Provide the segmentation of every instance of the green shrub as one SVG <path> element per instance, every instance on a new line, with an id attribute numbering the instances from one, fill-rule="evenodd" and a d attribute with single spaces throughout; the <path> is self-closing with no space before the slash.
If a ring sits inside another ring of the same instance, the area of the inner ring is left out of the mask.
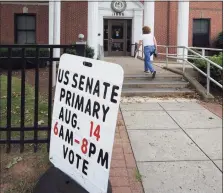
<path id="1" fill-rule="evenodd" d="M 86 48 L 86 57 L 89 58 L 93 58 L 94 56 L 94 49 L 90 47 L 87 45 Z"/>
<path id="2" fill-rule="evenodd" d="M 218 36 L 215 41 L 215 46 L 218 48 L 223 49 L 223 32 L 220 32 L 218 35 Z"/>
<path id="3" fill-rule="evenodd" d="M 87 45 L 86 44 L 86 48 L 85 57 L 89 58 L 93 58 L 94 56 L 94 49 Z M 77 55 L 77 51 L 74 49 L 72 49 L 76 52 L 74 52 L 75 54 L 73 55 Z M 76 45 L 76 43 L 72 43 L 72 45 Z"/>
<path id="4" fill-rule="evenodd" d="M 210 68 L 210 74 L 212 78 L 221 84 L 223 84 L 223 71 L 220 69 L 219 69 L 213 65 L 211 63 Z M 207 73 L 207 62 L 205 60 L 201 59 L 195 59 L 194 62 L 195 65 L 201 70 L 206 73 Z M 211 56 L 207 59 L 209 59 L 220 66 L 223 67 L 223 53 L 221 53 L 218 55 Z"/>
<path id="5" fill-rule="evenodd" d="M 74 49 L 67 49 L 65 53 L 72 54 L 73 55 L 77 55 L 76 50 Z"/>
<path id="6" fill-rule="evenodd" d="M 36 49 L 34 48 L 25 48 L 25 57 L 35 57 L 36 55 Z M 11 55 L 13 57 L 22 57 L 22 48 L 12 48 Z M 43 48 L 39 49 L 39 57 L 49 57 L 49 50 L 46 48 Z M 0 57 L 7 57 L 8 55 L 8 48 L 1 48 L 0 51 Z"/>

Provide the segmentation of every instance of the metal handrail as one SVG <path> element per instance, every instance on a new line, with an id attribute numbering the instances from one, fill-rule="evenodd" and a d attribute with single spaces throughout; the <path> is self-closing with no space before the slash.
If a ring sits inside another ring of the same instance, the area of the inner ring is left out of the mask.
<path id="1" fill-rule="evenodd" d="M 168 67 L 168 59 L 170 58 L 180 60 L 183 62 L 182 65 L 182 70 L 184 74 L 185 72 L 185 63 L 189 64 L 190 65 L 199 72 L 203 75 L 207 77 L 207 86 L 206 88 L 207 94 L 210 94 L 210 81 L 211 81 L 215 84 L 221 88 L 223 88 L 223 85 L 222 85 L 211 77 L 210 75 L 210 71 L 211 65 L 212 65 L 221 70 L 223 70 L 223 68 L 214 62 L 207 58 L 209 56 L 205 56 L 205 50 L 213 51 L 217 51 L 221 52 L 224 50 L 220 49 L 212 48 L 194 47 L 177 46 L 171 45 L 168 46 L 164 45 L 157 45 L 157 47 L 161 47 L 166 49 L 166 52 L 164 53 L 157 53 L 160 55 L 165 55 L 166 57 L 166 67 Z M 187 60 L 188 59 L 201 59 L 207 62 L 207 73 L 206 73 L 201 70 L 194 64 Z M 169 53 L 169 48 L 172 48 L 183 49 L 182 55 L 174 54 Z M 199 53 L 193 50 L 197 50 L 200 49 L 202 50 L 202 54 Z M 143 47 L 142 45 L 142 50 L 137 50 L 140 52 L 142 52 L 142 58 L 143 56 Z M 188 52 L 190 52 L 195 55 L 189 55 Z M 186 53 L 187 50 L 187 55 Z M 194 56 L 196 57 L 191 57 Z"/>
<path id="2" fill-rule="evenodd" d="M 222 49 L 212 48 L 196 47 L 189 47 L 187 48 L 193 49 L 200 50 L 198 49 L 202 50 L 205 49 L 203 50 L 216 51 L 224 51 Z"/>

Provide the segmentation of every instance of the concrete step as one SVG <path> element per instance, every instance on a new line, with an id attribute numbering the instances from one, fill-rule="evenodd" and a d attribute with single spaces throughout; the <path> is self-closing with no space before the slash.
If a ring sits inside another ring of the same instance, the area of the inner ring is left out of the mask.
<path id="1" fill-rule="evenodd" d="M 123 88 L 122 91 L 122 96 L 149 96 L 154 97 L 171 96 L 182 96 L 186 94 L 191 94 L 195 93 L 191 90 L 187 88 Z"/>
<path id="2" fill-rule="evenodd" d="M 174 74 L 175 73 L 171 74 L 162 74 L 164 73 L 160 74 L 158 74 L 160 73 L 156 74 L 156 76 L 154 80 L 180 80 L 184 78 L 180 75 Z M 124 78 L 125 80 L 136 79 L 151 80 L 152 80 L 152 75 L 150 74 L 131 74 L 127 75 L 127 73 Z"/>
<path id="3" fill-rule="evenodd" d="M 189 84 L 189 82 L 187 82 L 184 80 L 169 80 L 171 79 L 165 80 L 159 80 L 155 79 L 153 80 L 135 79 L 127 79 L 129 80 L 124 80 L 123 85 L 124 88 L 184 88 L 188 86 Z"/>

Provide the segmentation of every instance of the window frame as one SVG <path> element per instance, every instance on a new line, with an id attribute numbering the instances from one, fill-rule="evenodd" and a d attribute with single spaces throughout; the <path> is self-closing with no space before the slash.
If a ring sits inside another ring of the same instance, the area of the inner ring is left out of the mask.
<path id="1" fill-rule="evenodd" d="M 192 25 L 192 46 L 194 46 L 194 37 L 201 34 L 201 35 L 205 35 L 206 34 L 208 38 L 208 43 L 209 45 L 207 46 L 210 46 L 211 36 L 210 38 L 211 32 L 211 18 L 193 18 Z M 194 33 L 194 21 L 196 20 L 200 20 L 200 21 L 204 20 L 208 22 L 208 30 L 207 28 L 208 32 L 209 33 Z"/>
<path id="2" fill-rule="evenodd" d="M 36 14 L 34 13 L 15 13 L 14 16 L 14 41 L 17 45 L 18 43 L 18 33 L 19 31 L 28 32 L 34 32 L 35 34 L 35 39 L 34 43 L 24 43 L 27 44 L 36 44 L 36 33 L 37 29 L 36 24 Z M 18 29 L 17 26 L 17 18 L 20 16 L 30 16 L 34 17 L 35 21 L 34 25 L 35 27 L 35 29 L 33 30 L 28 29 L 24 30 Z"/>

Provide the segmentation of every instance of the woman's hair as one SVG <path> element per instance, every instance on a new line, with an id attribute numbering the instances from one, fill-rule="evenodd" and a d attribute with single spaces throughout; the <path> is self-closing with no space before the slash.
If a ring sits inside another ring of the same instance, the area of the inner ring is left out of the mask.
<path id="1" fill-rule="evenodd" d="M 142 28 L 143 34 L 147 34 L 151 33 L 151 31 L 150 27 L 146 26 L 145 26 Z"/>

